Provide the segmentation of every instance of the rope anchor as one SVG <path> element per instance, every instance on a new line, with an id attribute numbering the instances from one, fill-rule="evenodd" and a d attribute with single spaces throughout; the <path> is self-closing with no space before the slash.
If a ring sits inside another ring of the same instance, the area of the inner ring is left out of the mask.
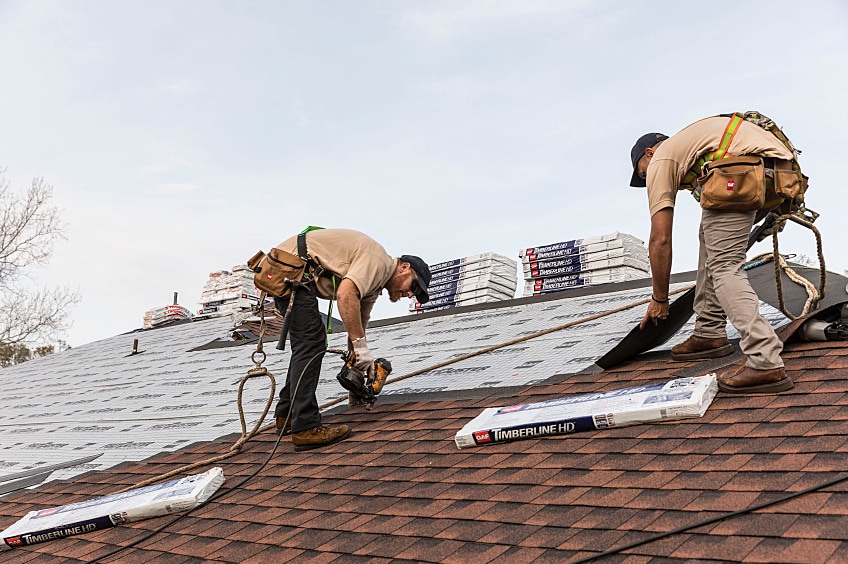
<path id="1" fill-rule="evenodd" d="M 773 257 L 775 264 L 775 274 L 780 310 L 791 321 L 804 316 L 811 311 L 816 310 L 825 295 L 826 275 L 825 262 L 823 254 L 821 235 L 819 231 L 812 223 L 821 215 L 802 206 L 798 211 L 781 215 L 776 218 L 772 229 L 773 247 Z M 816 238 L 817 251 L 820 273 L 820 283 L 817 290 L 812 283 L 796 273 L 788 266 L 783 258 L 779 253 L 778 244 L 778 232 L 781 226 L 787 219 L 811 230 Z M 782 282 L 780 273 L 782 267 L 789 278 L 807 289 L 808 298 L 801 313 L 796 317 L 787 310 L 784 300 Z"/>

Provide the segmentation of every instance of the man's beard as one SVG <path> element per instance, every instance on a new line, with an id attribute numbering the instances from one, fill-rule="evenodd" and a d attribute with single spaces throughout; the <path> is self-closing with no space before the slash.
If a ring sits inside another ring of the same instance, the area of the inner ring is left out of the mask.
<path id="1" fill-rule="evenodd" d="M 386 287 L 389 296 L 390 302 L 394 303 L 398 302 L 405 295 L 401 292 L 398 281 L 394 277 Z"/>

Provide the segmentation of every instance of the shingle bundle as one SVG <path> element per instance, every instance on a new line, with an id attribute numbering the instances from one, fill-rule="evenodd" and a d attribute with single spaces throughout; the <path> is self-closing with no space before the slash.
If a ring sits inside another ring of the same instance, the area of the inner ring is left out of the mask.
<path id="1" fill-rule="evenodd" d="M 152 309 L 144 312 L 142 329 L 150 329 L 174 322 L 192 319 L 192 314 L 187 308 L 177 305 L 171 305 Z"/>
<path id="2" fill-rule="evenodd" d="M 615 232 L 609 234 L 572 240 L 536 247 L 527 248 L 519 251 L 525 279 L 524 296 L 530 296 L 599 284 L 632 280 L 649 277 L 650 270 L 647 250 L 642 241 L 629 234 Z"/>
<path id="3" fill-rule="evenodd" d="M 517 264 L 515 260 L 491 252 L 460 258 L 430 265 L 432 277 L 429 287 L 429 301 L 425 304 L 414 302 L 410 304 L 409 311 L 417 313 L 514 298 L 517 282 Z"/>
<path id="4" fill-rule="evenodd" d="M 200 300 L 201 308 L 198 312 L 196 317 L 204 319 L 228 315 L 234 312 L 250 310 L 253 306 L 258 304 L 261 292 L 255 287 L 253 278 L 254 274 L 246 265 L 235 265 L 231 271 L 222 270 L 211 272 L 207 281 L 204 285 Z"/>

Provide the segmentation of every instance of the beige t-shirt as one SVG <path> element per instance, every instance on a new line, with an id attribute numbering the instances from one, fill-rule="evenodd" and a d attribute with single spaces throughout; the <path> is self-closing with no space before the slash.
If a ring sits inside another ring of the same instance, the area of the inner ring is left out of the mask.
<path id="1" fill-rule="evenodd" d="M 677 191 L 681 189 L 682 180 L 702 155 L 717 150 L 730 118 L 717 116 L 703 119 L 688 126 L 662 143 L 657 149 L 648 167 L 646 180 L 650 212 L 651 216 L 662 209 L 674 206 Z M 728 154 L 733 156 L 754 155 L 789 160 L 794 158 L 792 152 L 770 132 L 748 121 L 743 121 L 728 148 Z"/>
<path id="2" fill-rule="evenodd" d="M 397 260 L 388 255 L 382 245 L 361 232 L 347 229 L 323 229 L 306 232 L 306 246 L 309 257 L 327 271 L 337 276 L 339 280 L 345 278 L 350 279 L 356 286 L 361 297 L 361 315 L 364 328 L 366 327 L 374 304 L 395 271 Z M 331 299 L 334 295 L 333 283 L 329 277 L 322 276 L 316 280 L 317 295 L 323 299 Z M 277 248 L 297 255 L 297 235 L 281 243 Z"/>

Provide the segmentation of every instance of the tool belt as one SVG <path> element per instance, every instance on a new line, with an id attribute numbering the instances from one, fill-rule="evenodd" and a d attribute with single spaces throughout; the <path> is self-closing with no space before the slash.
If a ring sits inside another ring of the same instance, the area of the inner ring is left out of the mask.
<path id="1" fill-rule="evenodd" d="M 760 209 L 765 204 L 765 169 L 762 157 L 756 156 L 744 156 L 740 157 L 729 157 L 706 163 L 703 168 L 703 174 L 696 180 L 701 189 L 700 202 L 702 209 L 734 211 L 750 211 Z"/>
<path id="2" fill-rule="evenodd" d="M 770 158 L 765 158 L 755 155 L 748 155 L 736 157 L 726 157 L 722 159 L 708 162 L 703 166 L 702 175 L 696 180 L 702 209 L 733 211 L 748 211 L 770 209 L 780 205 L 788 199 L 791 203 L 805 188 L 806 178 L 795 170 L 792 161 Z"/>
<path id="3" fill-rule="evenodd" d="M 721 115 L 730 118 L 718 148 L 714 151 L 701 156 L 684 177 L 681 186 L 691 188 L 693 196 L 704 209 L 735 211 L 769 210 L 782 205 L 790 211 L 802 205 L 809 180 L 802 172 L 796 158 L 790 161 L 753 155 L 733 156 L 727 153 L 733 139 L 743 121 L 749 121 L 770 132 L 795 154 L 799 153 L 773 121 L 757 112 L 747 112 Z"/>
<path id="4" fill-rule="evenodd" d="M 301 281 L 308 263 L 302 258 L 274 247 L 267 254 L 260 250 L 247 261 L 247 265 L 254 273 L 254 285 L 260 290 L 271 296 L 283 298 L 289 296 L 292 290 L 290 281 Z"/>

